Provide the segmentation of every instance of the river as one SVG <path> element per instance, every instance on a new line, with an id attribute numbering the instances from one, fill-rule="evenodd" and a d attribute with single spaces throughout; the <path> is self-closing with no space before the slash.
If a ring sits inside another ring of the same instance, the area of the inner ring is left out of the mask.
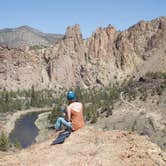
<path id="1" fill-rule="evenodd" d="M 14 143 L 15 140 L 18 140 L 20 143 L 22 148 L 25 148 L 35 143 L 35 139 L 38 134 L 39 130 L 34 123 L 38 116 L 39 112 L 35 112 L 31 113 L 28 113 L 24 115 L 23 115 L 18 119 L 16 120 L 14 129 L 12 131 L 9 135 L 9 138 L 12 143 Z"/>

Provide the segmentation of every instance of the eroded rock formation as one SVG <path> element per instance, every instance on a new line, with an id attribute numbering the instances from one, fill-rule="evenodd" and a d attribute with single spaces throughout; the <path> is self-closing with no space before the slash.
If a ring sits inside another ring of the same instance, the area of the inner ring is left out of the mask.
<path id="1" fill-rule="evenodd" d="M 121 83 L 124 79 L 128 79 L 134 75 L 137 77 L 144 74 L 149 71 L 166 71 L 166 61 L 165 57 L 166 51 L 166 17 L 162 17 L 148 22 L 142 21 L 126 30 L 122 32 L 120 32 L 110 25 L 105 28 L 99 28 L 88 39 L 84 40 L 80 31 L 79 24 L 72 27 L 68 27 L 64 37 L 52 46 L 43 49 L 35 50 L 31 50 L 27 48 L 23 50 L 19 49 L 14 49 L 5 47 L 1 47 L 0 51 L 1 61 L 0 70 L 1 88 L 7 87 L 9 89 L 14 89 L 18 88 L 23 89 L 28 89 L 33 85 L 39 88 L 55 88 L 56 86 L 68 88 L 75 86 L 90 87 L 88 86 L 106 85 L 117 81 Z"/>

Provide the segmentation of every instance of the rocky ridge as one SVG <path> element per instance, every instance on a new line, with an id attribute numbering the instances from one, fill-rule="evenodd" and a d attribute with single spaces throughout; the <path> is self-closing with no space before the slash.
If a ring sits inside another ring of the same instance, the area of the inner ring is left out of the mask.
<path id="1" fill-rule="evenodd" d="M 47 48 L 36 50 L 27 49 L 21 50 L 4 47 L 1 47 L 0 51 L 1 61 L 3 64 L 0 70 L 0 74 L 3 75 L 1 78 L 0 88 L 7 87 L 10 89 L 25 89 L 29 88 L 33 85 L 39 88 L 54 88 L 58 86 L 61 87 L 69 88 L 73 86 L 90 87 L 106 85 L 110 83 L 121 82 L 125 79 L 129 79 L 133 76 L 138 77 L 150 71 L 156 72 L 157 71 L 166 71 L 166 61 L 165 57 L 166 51 L 166 17 L 161 17 L 148 22 L 142 21 L 131 27 L 127 30 L 120 32 L 110 25 L 105 28 L 99 28 L 88 39 L 84 40 L 80 31 L 79 24 L 72 27 L 68 27 L 66 32 L 64 38 L 57 43 Z M 14 61 L 11 61 L 12 57 L 14 57 Z M 12 87 L 7 85 L 12 83 Z M 6 66 L 3 62 L 6 62 Z"/>
<path id="2" fill-rule="evenodd" d="M 49 34 L 41 32 L 35 29 L 28 26 L 20 26 L 22 27 L 15 28 L 11 28 L 1 29 L 0 32 L 0 43 L 1 45 L 5 45 L 11 47 L 17 48 L 29 46 L 40 45 L 45 46 L 49 46 L 53 44 L 57 41 L 63 38 L 63 35 L 55 34 Z"/>
<path id="3" fill-rule="evenodd" d="M 149 141 L 146 137 L 140 136 L 131 132 L 119 131 L 107 131 L 97 130 L 90 127 L 86 127 L 75 132 L 71 134 L 64 144 L 54 145 L 56 146 L 50 146 L 51 141 L 52 143 L 53 138 L 43 142 L 34 145 L 17 153 L 8 155 L 0 158 L 0 165 L 4 166 L 11 165 L 15 166 L 20 165 L 28 166 L 31 165 L 39 165 L 43 166 L 47 165 L 54 166 L 59 164 L 64 165 L 78 165 L 82 166 L 87 165 L 105 165 L 103 166 L 112 165 L 131 166 L 150 165 L 148 166 L 157 165 L 164 166 L 166 163 L 165 153 L 161 151 L 159 147 Z"/>

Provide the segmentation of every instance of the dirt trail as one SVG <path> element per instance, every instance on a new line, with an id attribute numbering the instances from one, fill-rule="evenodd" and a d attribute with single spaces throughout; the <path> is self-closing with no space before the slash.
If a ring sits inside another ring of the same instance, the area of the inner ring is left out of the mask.
<path id="1" fill-rule="evenodd" d="M 120 94 L 120 98 L 122 102 L 133 108 L 135 109 L 133 110 L 137 110 L 139 112 L 145 111 L 145 108 L 140 108 L 129 102 L 123 98 L 123 96 L 124 92 L 121 92 Z"/>

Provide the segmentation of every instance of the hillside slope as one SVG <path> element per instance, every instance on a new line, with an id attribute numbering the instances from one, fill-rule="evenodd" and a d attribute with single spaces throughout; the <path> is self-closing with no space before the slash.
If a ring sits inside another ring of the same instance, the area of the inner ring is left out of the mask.
<path id="1" fill-rule="evenodd" d="M 32 86 L 44 88 L 55 88 L 59 86 L 63 88 L 70 88 L 76 86 L 87 88 L 88 87 L 101 86 L 115 83 L 130 79 L 132 77 L 138 78 L 148 72 L 155 72 L 159 71 L 164 72 L 166 71 L 166 60 L 165 56 L 166 52 L 166 17 L 162 17 L 149 21 L 141 21 L 127 30 L 120 32 L 110 25 L 105 28 L 98 28 L 88 39 L 84 40 L 80 31 L 80 26 L 76 25 L 72 27 L 67 28 L 64 38 L 50 47 L 39 49 L 28 49 L 20 51 L 20 49 L 13 49 L 4 47 L 0 47 L 0 59 L 3 65 L 0 69 L 0 74 L 4 76 L 1 77 L 0 88 L 13 89 L 27 89 L 32 87 Z M 24 35 L 29 35 L 26 31 Z M 37 40 L 34 35 L 33 39 Z M 33 80 L 29 80 L 30 76 Z M 10 60 L 14 58 L 14 61 Z M 38 59 L 35 62 L 34 59 Z M 11 81 L 13 85 L 11 87 Z"/>
<path id="2" fill-rule="evenodd" d="M 150 166 L 157 165 L 164 166 L 166 163 L 166 154 L 160 150 L 158 146 L 150 142 L 146 137 L 140 136 L 130 132 L 118 131 L 106 131 L 96 130 L 90 127 L 85 127 L 85 128 L 71 134 L 71 136 L 66 140 L 64 144 L 49 146 L 53 138 L 41 143 L 32 146 L 17 153 L 14 153 L 0 159 L 0 166 L 6 166 L 10 165 L 15 166 L 22 165 L 27 166 L 31 165 L 36 166 L 55 166 L 57 165 L 66 166 L 70 165 L 75 166 L 84 166 L 86 165 L 97 166 L 101 165 L 106 166 L 114 165 L 119 166 L 135 166 L 146 165 Z"/>
<path id="3" fill-rule="evenodd" d="M 63 38 L 63 35 L 55 34 L 49 34 L 41 32 L 35 29 L 28 26 L 20 26 L 22 27 L 14 28 L 8 28 L 0 30 L 0 42 L 1 46 L 3 44 L 10 47 L 17 47 L 28 46 L 41 45 L 48 46 L 55 43 L 58 40 Z"/>
<path id="4" fill-rule="evenodd" d="M 166 78 L 158 78 L 162 76 L 159 72 L 158 77 L 153 74 L 150 76 L 142 78 L 138 81 L 130 81 L 130 84 L 122 91 L 120 96 L 121 100 L 117 101 L 117 103 L 114 102 L 113 107 L 109 103 L 111 109 L 105 109 L 105 107 L 98 109 L 98 112 L 101 112 L 95 125 L 96 127 L 105 129 L 106 130 L 123 130 L 134 131 L 141 135 L 145 135 L 149 136 L 151 141 L 157 144 L 166 152 L 166 94 Z M 107 117 L 107 113 L 111 110 L 111 115 Z"/>

